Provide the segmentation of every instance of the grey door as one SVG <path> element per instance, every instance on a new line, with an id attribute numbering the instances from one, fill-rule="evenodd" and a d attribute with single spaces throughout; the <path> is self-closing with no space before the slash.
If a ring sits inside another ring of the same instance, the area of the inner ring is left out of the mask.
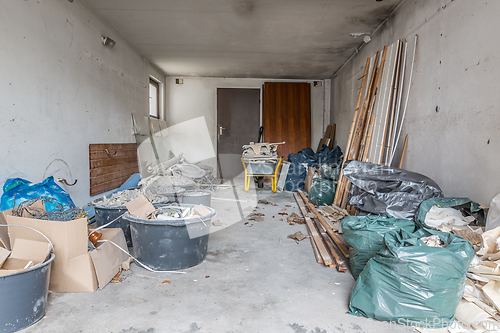
<path id="1" fill-rule="evenodd" d="M 226 88 L 217 88 L 217 133 L 218 135 L 217 148 L 218 177 L 227 180 L 235 177 L 243 172 L 243 166 L 240 159 L 242 150 L 241 147 L 250 142 L 257 142 L 260 125 L 260 89 Z"/>

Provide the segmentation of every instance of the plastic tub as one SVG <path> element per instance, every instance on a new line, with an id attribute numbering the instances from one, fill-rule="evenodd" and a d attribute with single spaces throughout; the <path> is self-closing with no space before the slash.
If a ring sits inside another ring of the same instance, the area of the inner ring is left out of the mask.
<path id="1" fill-rule="evenodd" d="M 124 216 L 130 223 L 134 253 L 136 258 L 153 270 L 176 270 L 191 267 L 197 265 L 203 261 L 206 257 L 211 220 L 216 214 L 214 209 L 207 207 L 211 213 L 201 219 L 152 220 L 136 218 L 127 213 Z M 196 205 L 182 204 L 178 205 L 182 207 L 193 207 Z"/>
<path id="2" fill-rule="evenodd" d="M 51 253 L 49 260 L 30 269 L 15 273 L 0 275 L 0 293 L 2 296 L 2 301 L 0 305 L 0 332 L 14 332 L 25 328 L 35 323 L 45 315 L 46 310 L 51 264 L 55 256 Z"/>
<path id="3" fill-rule="evenodd" d="M 110 228 L 122 228 L 126 240 L 128 248 L 132 246 L 131 232 L 129 222 L 122 217 L 119 217 L 128 211 L 126 206 L 103 206 L 98 203 L 103 199 L 97 199 L 92 202 L 93 207 L 94 205 L 97 226 L 101 226 L 106 224 L 118 218 L 115 222 L 108 226 Z M 165 204 L 170 200 L 167 197 L 163 203 L 154 204 L 154 206 L 164 204 Z"/>
<path id="4" fill-rule="evenodd" d="M 190 191 L 186 191 L 184 194 L 183 199 L 183 203 L 188 204 L 193 204 L 197 205 L 201 204 L 207 207 L 211 207 L 211 198 L 212 192 L 208 190 L 194 190 Z"/>
<path id="5" fill-rule="evenodd" d="M 275 172 L 278 162 L 272 163 L 259 163 L 251 162 L 247 164 L 247 170 L 249 175 L 273 175 Z"/>

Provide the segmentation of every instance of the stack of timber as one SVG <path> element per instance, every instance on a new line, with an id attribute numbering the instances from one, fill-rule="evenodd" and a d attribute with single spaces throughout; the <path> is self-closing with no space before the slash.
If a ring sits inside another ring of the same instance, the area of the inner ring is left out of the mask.
<path id="1" fill-rule="evenodd" d="M 336 267 L 338 271 L 343 272 L 347 270 L 346 264 L 340 253 L 346 258 L 350 257 L 346 246 L 335 233 L 336 229 L 333 228 L 310 202 L 305 194 L 300 189 L 298 192 L 293 194 L 298 204 L 300 210 L 304 217 L 310 238 L 314 254 L 318 263 L 322 263 L 330 267 Z"/>
<path id="2" fill-rule="evenodd" d="M 392 165 L 401 134 L 403 122 L 405 117 L 411 85 L 417 40 L 415 35 L 413 50 L 413 58 L 411 64 L 406 63 L 408 44 L 406 40 L 399 40 L 393 44 L 385 47 L 374 56 L 367 59 L 351 126 L 346 150 L 344 156 L 344 163 L 349 160 L 356 160 L 375 163 L 390 166 Z M 347 207 L 347 201 L 350 189 L 350 183 L 341 172 L 333 204 L 342 209 L 346 208 L 352 213 L 352 207 Z M 408 141 L 407 134 L 401 155 L 401 159 L 396 163 L 396 167 L 402 167 Z M 407 94 L 402 94 L 404 89 Z M 410 67 L 409 72 L 406 67 Z"/>

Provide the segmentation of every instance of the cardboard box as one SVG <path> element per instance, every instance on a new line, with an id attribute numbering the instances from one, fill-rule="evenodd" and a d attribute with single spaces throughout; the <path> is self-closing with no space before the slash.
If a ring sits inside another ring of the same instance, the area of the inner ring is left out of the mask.
<path id="1" fill-rule="evenodd" d="M 11 211 L 0 212 L 0 224 L 9 225 L 7 236 L 4 231 L 5 227 L 0 227 L 0 240 L 7 250 L 13 250 L 17 239 L 21 239 L 38 242 L 46 242 L 45 238 L 34 231 L 24 228 L 15 227 L 12 225 L 20 225 L 30 227 L 39 231 L 49 238 L 53 245 L 55 258 L 52 264 L 49 289 L 54 292 L 91 292 L 99 288 L 103 289 L 120 270 L 122 262 L 128 259 L 127 255 L 114 245 L 105 240 L 110 240 L 128 252 L 127 244 L 123 232 L 120 228 L 102 229 L 102 237 L 95 250 L 88 251 L 87 219 L 84 218 L 70 221 L 53 221 L 39 220 L 27 217 L 16 217 L 11 215 Z M 5 241 L 8 235 L 9 241 Z"/>

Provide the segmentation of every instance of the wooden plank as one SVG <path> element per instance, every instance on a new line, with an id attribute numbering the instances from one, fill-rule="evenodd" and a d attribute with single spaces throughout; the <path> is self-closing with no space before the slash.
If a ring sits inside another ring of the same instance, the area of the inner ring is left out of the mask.
<path id="1" fill-rule="evenodd" d="M 138 168 L 137 162 L 131 162 L 133 163 L 129 163 L 115 166 L 104 167 L 90 170 L 90 178 L 94 178 L 103 175 L 108 174 L 119 171 L 136 168 L 137 171 L 136 171 L 132 173 L 138 172 Z"/>
<path id="2" fill-rule="evenodd" d="M 403 147 L 402 153 L 399 164 L 399 169 L 402 169 L 403 167 L 405 157 L 408 141 L 409 135 L 407 134 L 405 138 L 404 144 Z"/>
<path id="3" fill-rule="evenodd" d="M 138 172 L 138 166 L 133 166 L 135 167 L 119 171 L 116 171 L 112 173 L 102 175 L 98 177 L 90 177 L 90 187 L 95 186 L 101 184 L 99 183 L 104 183 L 109 182 L 116 179 L 124 177 L 129 177 L 133 174 Z"/>
<path id="4" fill-rule="evenodd" d="M 370 62 L 370 58 L 368 58 L 366 63 L 361 85 L 355 110 L 348 138 L 346 150 L 344 152 L 343 166 L 347 160 L 348 151 L 350 150 L 350 147 L 359 111 L 360 102 L 363 94 L 363 91 L 366 80 L 368 69 Z M 344 183 L 347 179 L 343 175 L 342 169 L 340 174 L 337 188 L 334 199 L 334 204 L 338 206 L 342 200 L 342 194 Z"/>
<path id="5" fill-rule="evenodd" d="M 376 115 L 374 114 L 372 114 L 370 121 L 368 134 L 367 135 L 366 145 L 365 145 L 361 161 L 367 162 L 367 158 L 371 143 L 372 139 L 373 131 L 374 128 Z"/>
<path id="6" fill-rule="evenodd" d="M 125 150 L 136 149 L 137 147 L 136 143 L 124 143 L 114 144 L 111 143 L 107 144 L 89 144 L 89 151 L 103 151 L 107 148 L 110 153 L 112 153 L 116 150 Z"/>
<path id="7" fill-rule="evenodd" d="M 114 180 L 109 182 L 103 183 L 99 183 L 98 185 L 92 186 L 90 188 L 90 194 L 91 196 L 108 191 L 109 190 L 117 188 L 123 184 L 129 177 L 131 175 L 129 175 Z"/>
<path id="8" fill-rule="evenodd" d="M 131 175 L 139 171 L 138 163 L 137 148 L 136 143 L 117 143 L 119 144 L 110 143 L 108 144 L 89 144 L 89 174 L 90 188 L 89 186 L 90 195 L 95 195 L 118 187 L 124 183 Z"/>
<path id="9" fill-rule="evenodd" d="M 334 141 L 335 137 L 336 129 L 336 124 L 331 124 L 330 132 L 329 139 L 330 137 L 329 145 L 328 145 L 330 150 L 334 149 L 333 148 Z"/>
<path id="10" fill-rule="evenodd" d="M 307 210 L 304 203 L 300 197 L 300 196 L 294 194 L 294 196 L 306 222 L 307 227 L 311 237 L 314 241 L 321 256 L 325 265 L 331 265 L 333 263 L 328 251 L 323 243 L 321 238 L 313 224 L 312 220 L 307 216 Z"/>
<path id="11" fill-rule="evenodd" d="M 90 159 L 94 161 L 98 160 L 123 157 L 136 156 L 137 154 L 137 149 L 134 147 L 133 149 L 121 150 L 116 150 L 110 151 L 110 154 L 106 153 L 103 149 L 103 151 L 90 151 Z M 110 155 L 114 153 L 112 152 L 117 152 L 113 155 Z"/>
<path id="12" fill-rule="evenodd" d="M 354 131 L 353 141 L 349 153 L 349 159 L 357 159 L 359 153 L 360 145 L 362 138 L 362 134 L 364 130 L 368 111 L 371 99 L 373 92 L 373 88 L 376 83 L 378 62 L 380 57 L 380 52 L 377 52 L 376 59 L 375 58 L 374 68 L 368 89 L 368 93 L 365 97 L 362 110 L 361 110 L 355 132 Z"/>
<path id="13" fill-rule="evenodd" d="M 120 165 L 130 163 L 136 162 L 138 161 L 137 156 L 130 156 L 128 157 L 112 158 L 105 160 L 90 161 L 90 170 L 104 167 Z"/>
<path id="14" fill-rule="evenodd" d="M 346 246 L 335 233 L 324 218 L 310 202 L 303 192 L 299 189 L 298 192 L 305 204 L 311 211 L 313 213 L 317 216 L 318 219 L 321 223 L 328 234 L 339 248 L 343 254 L 346 258 L 349 258 L 349 252 Z"/>
<path id="15" fill-rule="evenodd" d="M 346 272 L 347 271 L 347 267 L 344 260 L 341 258 L 336 248 L 334 247 L 330 237 L 329 236 L 325 231 L 318 219 L 313 219 L 318 230 L 322 236 L 325 243 L 331 254 L 335 264 L 334 267 L 336 267 L 338 271 L 342 272 Z M 330 266 L 331 267 L 334 265 Z"/>
<path id="16" fill-rule="evenodd" d="M 337 260 L 335 257 L 335 255 L 339 256 L 338 255 L 334 250 L 333 253 L 328 245 L 328 240 L 327 242 L 328 237 L 324 230 L 319 226 L 319 222 L 317 222 L 317 219 L 311 219 L 314 227 L 320 236 L 321 240 L 323 244 L 327 250 L 331 258 L 333 259 L 332 264 L 329 265 L 329 267 L 333 267 L 333 268 L 337 267 Z"/>

